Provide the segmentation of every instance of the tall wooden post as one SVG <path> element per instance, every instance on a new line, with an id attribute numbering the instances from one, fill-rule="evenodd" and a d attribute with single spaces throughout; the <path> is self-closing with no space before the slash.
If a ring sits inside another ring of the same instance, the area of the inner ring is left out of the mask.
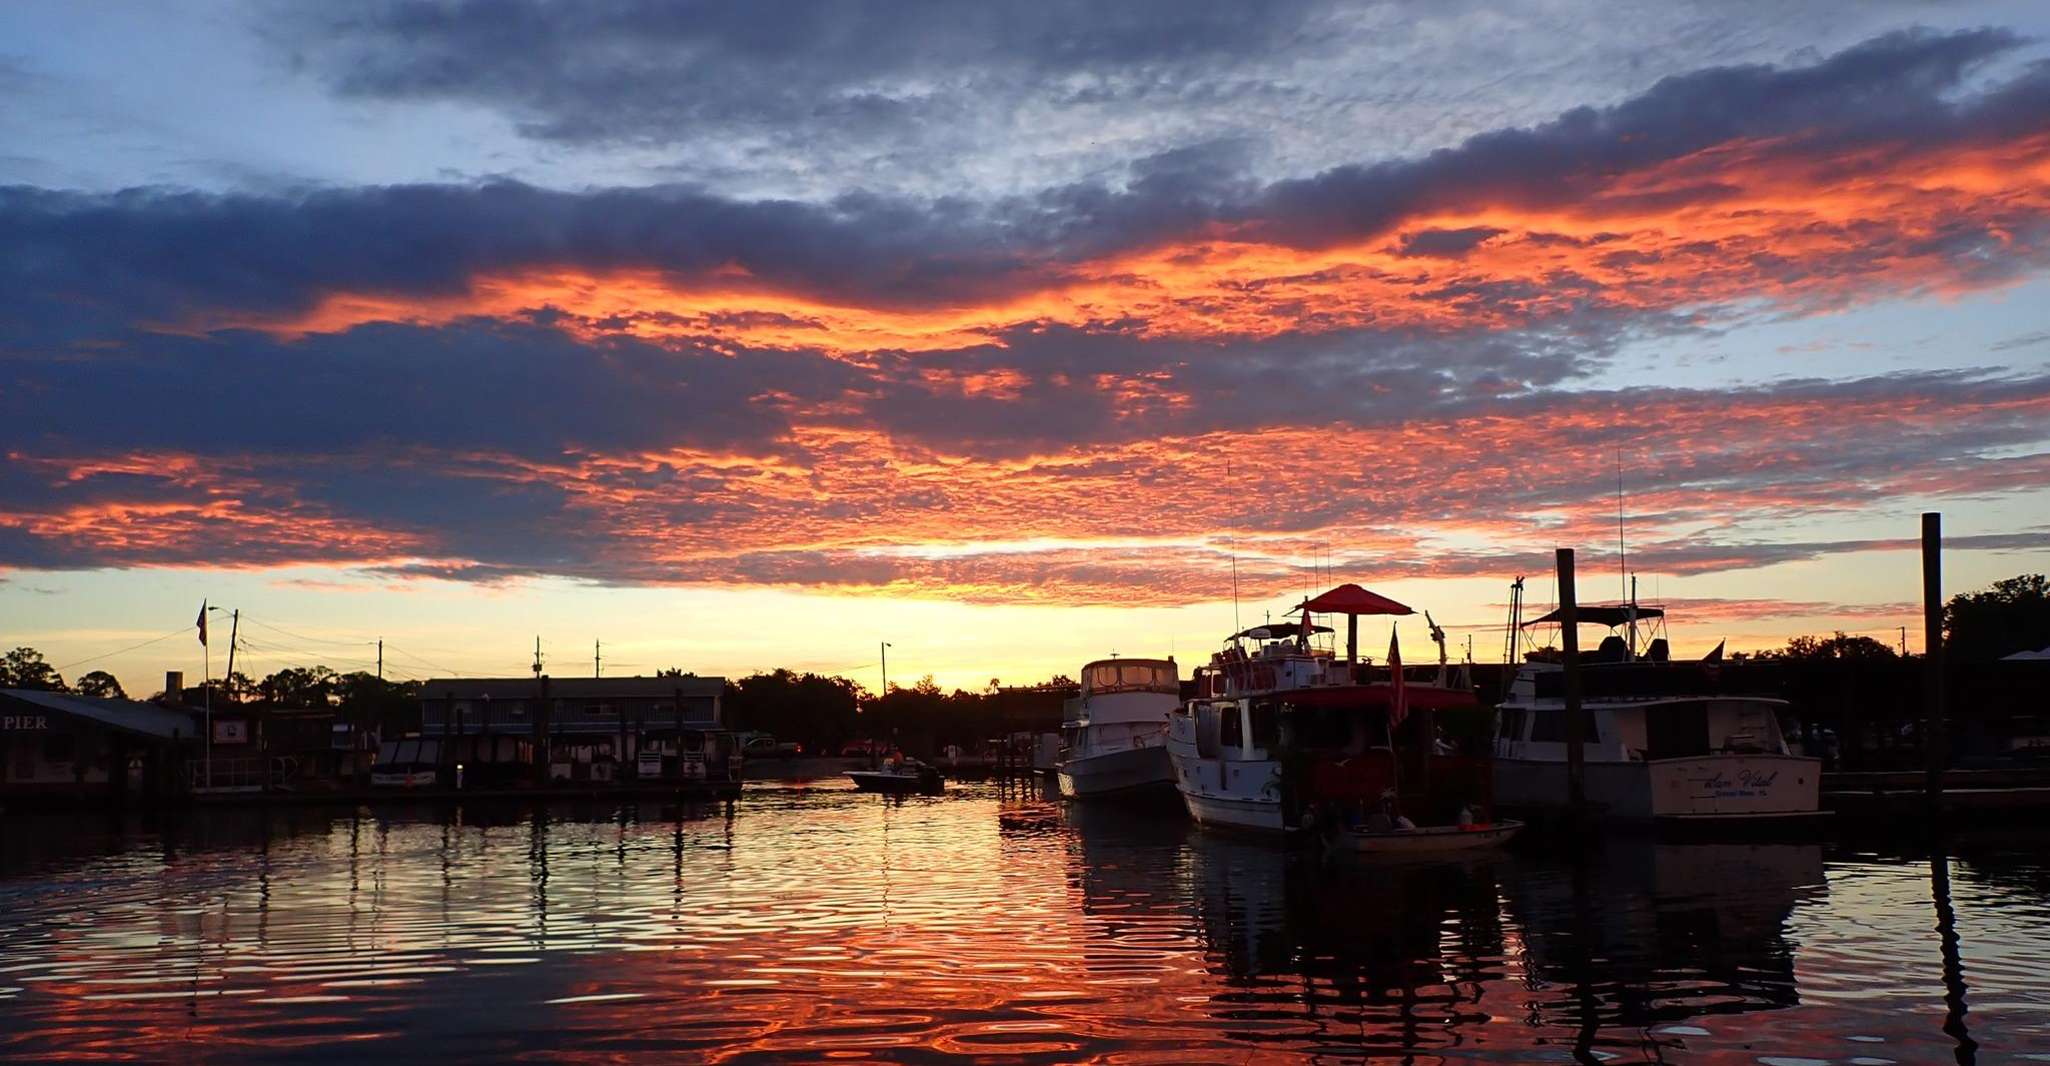
<path id="1" fill-rule="evenodd" d="M 1943 776 L 1948 760 L 1942 620 L 1943 611 L 1941 569 L 1941 517 L 1939 512 L 1925 512 L 1922 516 L 1922 554 L 1925 627 L 1924 686 L 1924 726 L 1923 737 L 1926 772 L 1925 784 L 1928 801 L 1934 806 L 1942 803 Z"/>
<path id="2" fill-rule="evenodd" d="M 1584 749 L 1585 728 L 1579 670 L 1579 652 L 1577 630 L 1577 602 L 1575 586 L 1573 548 L 1556 549 L 1559 606 L 1558 611 L 1562 633 L 1564 694 L 1566 722 L 1565 733 L 1567 751 L 1568 799 L 1572 814 L 1577 817 L 1583 813 L 1584 805 L 1585 754 Z"/>
<path id="3" fill-rule="evenodd" d="M 530 720 L 533 768 L 536 787 L 547 787 L 550 783 L 549 777 L 551 754 L 548 749 L 552 725 L 552 708 L 548 675 L 537 673 L 537 698 L 533 716 Z"/>

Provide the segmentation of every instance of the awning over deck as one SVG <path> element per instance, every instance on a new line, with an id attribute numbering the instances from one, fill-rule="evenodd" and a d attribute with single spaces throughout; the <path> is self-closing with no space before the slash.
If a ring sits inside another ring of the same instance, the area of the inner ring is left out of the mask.
<path id="1" fill-rule="evenodd" d="M 1663 617 L 1663 610 L 1655 607 L 1632 607 L 1625 605 L 1583 605 L 1576 608 L 1576 621 L 1580 624 L 1598 624 L 1613 628 L 1629 624 L 1633 618 L 1639 620 Z M 1556 610 L 1539 618 L 1524 622 L 1525 627 L 1543 624 L 1559 624 L 1562 620 L 1560 612 Z"/>

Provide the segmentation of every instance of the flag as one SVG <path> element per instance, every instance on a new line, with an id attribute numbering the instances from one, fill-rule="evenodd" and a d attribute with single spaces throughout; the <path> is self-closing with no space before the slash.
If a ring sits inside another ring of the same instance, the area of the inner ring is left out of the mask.
<path id="1" fill-rule="evenodd" d="M 203 600 L 202 606 L 199 612 L 196 623 L 198 634 L 198 641 L 204 646 L 208 644 L 207 620 L 207 603 Z"/>
<path id="2" fill-rule="evenodd" d="M 1388 726 L 1391 736 L 1408 714 L 1402 665 L 1400 657 L 1397 630 L 1391 625 L 1391 642 L 1388 657 L 1391 691 L 1388 715 Z"/>

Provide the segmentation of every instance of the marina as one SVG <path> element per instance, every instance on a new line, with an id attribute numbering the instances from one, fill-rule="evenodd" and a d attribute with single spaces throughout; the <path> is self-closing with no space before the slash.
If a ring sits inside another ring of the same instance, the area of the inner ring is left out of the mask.
<path id="1" fill-rule="evenodd" d="M 2050 3 L 1404 3 L 647 3 L 640 0 L 385 0 L 349 3 L 0 3 L 0 771 L 0 1063 L 874 1063 L 1890 1066 L 2050 1061 Z"/>

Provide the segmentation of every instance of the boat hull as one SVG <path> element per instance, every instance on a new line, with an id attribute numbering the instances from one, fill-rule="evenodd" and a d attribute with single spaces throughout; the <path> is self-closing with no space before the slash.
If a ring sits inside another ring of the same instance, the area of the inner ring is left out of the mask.
<path id="1" fill-rule="evenodd" d="M 1772 754 L 1733 754 L 1687 757 L 1624 763 L 1597 761 L 1585 763 L 1584 783 L 1586 798 L 1609 818 L 1628 821 L 1673 822 L 1776 820 L 1817 816 L 1819 809 L 1820 761 L 1812 758 Z M 1495 762 L 1495 798 L 1500 807 L 1529 810 L 1558 809 L 1567 805 L 1566 766 L 1557 761 L 1498 758 Z"/>
<path id="2" fill-rule="evenodd" d="M 1190 817 L 1199 824 L 1207 827 L 1277 833 L 1287 832 L 1282 809 L 1278 802 L 1209 795 L 1183 790 L 1181 794 Z"/>
<path id="3" fill-rule="evenodd" d="M 1177 720 L 1166 745 L 1172 772 L 1172 779 L 1192 820 L 1202 826 L 1262 832 L 1284 832 L 1289 829 L 1279 797 L 1279 764 L 1269 760 L 1246 760 L 1203 757 L 1194 743 L 1181 733 L 1187 723 Z"/>
<path id="4" fill-rule="evenodd" d="M 1453 855 L 1489 849 L 1505 844 L 1524 827 L 1521 821 L 1505 820 L 1481 827 L 1430 827 L 1387 833 L 1342 832 L 1332 845 L 1336 850 L 1380 857 L 1432 856 Z"/>
<path id="5" fill-rule="evenodd" d="M 850 771 L 845 774 L 860 791 L 890 794 L 907 794 L 940 792 L 944 786 L 937 776 L 908 775 L 874 771 Z"/>
<path id="6" fill-rule="evenodd" d="M 1174 774 L 1165 748 L 1158 744 L 1066 760 L 1057 766 L 1056 779 L 1060 796 L 1069 799 L 1083 799 L 1124 794 L 1146 790 L 1165 790 L 1173 785 Z"/>

